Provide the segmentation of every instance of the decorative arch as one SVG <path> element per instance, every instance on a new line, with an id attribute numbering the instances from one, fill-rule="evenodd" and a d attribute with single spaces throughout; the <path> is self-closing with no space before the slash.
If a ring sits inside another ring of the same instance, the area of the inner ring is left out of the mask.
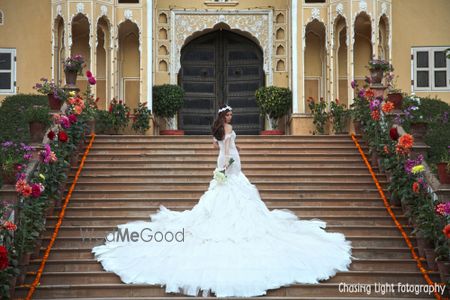
<path id="1" fill-rule="evenodd" d="M 61 15 L 57 15 L 53 22 L 52 48 L 53 56 L 53 76 L 56 82 L 62 81 L 63 76 L 62 75 L 63 71 L 62 64 L 63 58 L 64 60 L 65 46 L 64 33 L 65 29 L 64 20 Z"/>
<path id="2" fill-rule="evenodd" d="M 198 36 L 203 32 L 205 33 L 214 29 L 215 26 L 226 26 L 230 30 L 245 36 L 256 42 L 263 49 L 264 63 L 264 70 L 266 74 L 266 85 L 271 85 L 273 81 L 272 56 L 273 48 L 273 10 L 235 11 L 220 11 L 216 12 L 196 10 L 171 10 L 171 53 L 170 77 L 171 83 L 176 83 L 177 79 L 177 73 L 179 72 L 181 65 L 180 57 L 181 49 L 187 42 Z"/>
<path id="3" fill-rule="evenodd" d="M 389 21 L 388 17 L 384 14 L 379 18 L 378 33 L 378 37 L 379 41 L 378 44 L 378 49 L 379 57 L 382 59 L 389 60 L 390 36 Z"/>

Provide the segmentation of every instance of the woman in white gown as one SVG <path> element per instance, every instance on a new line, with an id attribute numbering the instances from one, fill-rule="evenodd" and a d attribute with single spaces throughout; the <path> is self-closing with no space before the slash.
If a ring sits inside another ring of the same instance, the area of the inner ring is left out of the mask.
<path id="1" fill-rule="evenodd" d="M 330 233 L 325 231 L 326 223 L 318 219 L 308 220 L 300 220 L 292 211 L 285 209 L 269 210 L 261 199 L 258 190 L 241 171 L 239 152 L 235 144 L 236 134 L 231 128 L 232 109 L 228 106 L 222 106 L 213 129 L 214 140 L 218 143 L 220 151 L 217 161 L 217 168 L 226 167 L 227 180 L 222 182 L 212 179 L 207 190 L 191 210 L 179 211 L 170 210 L 162 205 L 156 213 L 150 215 L 151 221 L 137 221 L 119 225 L 117 230 L 108 234 L 105 244 L 94 247 L 92 251 L 105 270 L 116 273 L 125 283 L 166 285 L 166 292 L 180 293 L 195 296 L 201 291 L 203 296 L 210 296 L 212 292 L 217 297 L 248 297 L 266 294 L 266 290 L 297 283 L 305 283 L 314 284 L 333 276 L 339 271 L 347 271 L 351 261 L 351 244 L 342 233 Z M 123 239 L 127 232 L 129 236 L 135 235 L 135 239 Z M 234 162 L 228 165 L 228 158 L 233 158 Z"/>

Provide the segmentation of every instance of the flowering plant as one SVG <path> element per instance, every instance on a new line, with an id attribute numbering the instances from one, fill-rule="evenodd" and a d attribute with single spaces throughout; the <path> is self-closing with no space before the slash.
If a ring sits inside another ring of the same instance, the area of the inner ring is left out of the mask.
<path id="1" fill-rule="evenodd" d="M 42 78 L 39 80 L 43 83 L 37 83 L 32 87 L 38 92 L 45 95 L 53 94 L 53 98 L 63 101 L 67 98 L 66 92 L 61 88 L 52 80 L 50 81 L 46 78 Z"/>
<path id="2" fill-rule="evenodd" d="M 324 134 L 325 130 L 325 123 L 327 122 L 328 118 L 328 114 L 326 111 L 327 104 L 323 99 L 322 97 L 319 102 L 320 103 L 315 103 L 313 98 L 309 97 L 307 100 L 308 104 L 309 109 L 310 108 L 311 112 L 313 115 L 313 123 L 316 127 L 317 132 L 320 134 Z"/>
<path id="3" fill-rule="evenodd" d="M 27 145 L 23 143 L 18 143 L 10 141 L 6 141 L 1 144 L 0 153 L 0 170 L 7 176 L 14 176 L 18 172 L 20 172 L 32 158 L 32 154 L 35 148 Z"/>
<path id="4" fill-rule="evenodd" d="M 81 55 L 77 54 L 77 55 L 72 56 L 65 59 L 64 64 L 64 71 L 75 71 L 80 75 L 82 75 L 81 71 L 82 71 L 84 63 L 85 62 L 83 57 Z"/>
<path id="5" fill-rule="evenodd" d="M 113 99 L 110 103 L 108 111 L 109 111 L 109 120 L 111 123 L 111 127 L 115 133 L 118 133 L 120 129 L 124 128 L 128 125 L 129 121 L 130 110 L 128 106 L 121 100 L 117 101 L 114 97 Z"/>
<path id="6" fill-rule="evenodd" d="M 330 114 L 332 119 L 333 125 L 333 129 L 335 133 L 341 133 L 344 131 L 345 125 L 349 116 L 349 112 L 346 108 L 345 104 L 340 104 L 338 99 L 334 100 L 336 101 L 331 101 L 330 106 Z"/>
<path id="7" fill-rule="evenodd" d="M 144 134 L 150 128 L 149 123 L 151 115 L 151 111 L 147 106 L 147 102 L 143 103 L 139 103 L 139 105 L 137 109 L 135 107 L 134 112 L 132 119 L 133 123 L 132 124 L 132 129 L 139 133 Z"/>
<path id="8" fill-rule="evenodd" d="M 388 61 L 376 59 L 377 60 L 370 60 L 369 63 L 368 68 L 374 70 L 381 70 L 385 72 L 388 71 L 392 71 L 394 70 L 392 66 Z"/>
<path id="9" fill-rule="evenodd" d="M 401 93 L 401 89 L 397 88 L 396 85 L 397 81 L 399 76 L 394 74 L 392 71 L 385 74 L 385 78 L 389 94 L 394 93 Z"/>

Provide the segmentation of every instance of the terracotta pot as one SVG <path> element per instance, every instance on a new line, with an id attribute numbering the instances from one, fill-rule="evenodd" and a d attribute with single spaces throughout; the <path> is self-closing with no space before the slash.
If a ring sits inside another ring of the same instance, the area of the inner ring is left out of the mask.
<path id="1" fill-rule="evenodd" d="M 388 101 L 392 102 L 394 104 L 394 108 L 397 109 L 401 109 L 402 105 L 403 97 L 402 93 L 389 93 L 388 96 Z"/>
<path id="2" fill-rule="evenodd" d="M 79 156 L 79 152 L 80 151 L 76 150 L 72 153 L 70 161 L 70 166 L 73 167 L 78 167 Z"/>
<path id="3" fill-rule="evenodd" d="M 9 287 L 10 299 L 14 299 L 16 283 L 17 282 L 17 278 L 16 276 L 12 276 L 14 277 L 10 278 L 9 283 Z"/>
<path id="4" fill-rule="evenodd" d="M 442 163 L 438 163 L 437 166 L 439 180 L 441 184 L 450 184 L 450 171 L 448 170 L 447 169 L 447 163 L 445 162 L 440 162 Z"/>
<path id="5" fill-rule="evenodd" d="M 428 266 L 430 270 L 437 271 L 438 269 L 435 259 L 436 259 L 436 254 L 433 248 L 425 248 L 424 251 Z"/>
<path id="6" fill-rule="evenodd" d="M 383 78 L 384 71 L 380 69 L 370 69 L 371 76 L 371 80 L 372 84 L 381 84 L 381 82 Z"/>
<path id="7" fill-rule="evenodd" d="M 55 98 L 53 93 L 49 94 L 48 95 L 48 101 L 50 109 L 55 110 L 60 110 L 63 103 L 64 102 L 60 100 L 56 98 Z"/>
<path id="8" fill-rule="evenodd" d="M 412 122 L 411 125 L 411 133 L 413 136 L 415 140 L 423 141 L 423 139 L 427 132 L 428 126 L 429 125 L 425 122 Z"/>
<path id="9" fill-rule="evenodd" d="M 65 73 L 66 83 L 65 88 L 76 88 L 77 72 L 75 71 L 71 71 L 65 70 L 64 73 Z"/>
<path id="10" fill-rule="evenodd" d="M 33 252 L 26 252 L 28 253 L 23 253 L 19 259 L 18 265 L 19 264 L 21 266 L 25 266 L 29 265 L 31 254 Z"/>
<path id="11" fill-rule="evenodd" d="M 425 249 L 433 249 L 430 247 L 432 247 L 431 243 L 426 239 L 420 231 L 419 230 L 416 234 L 417 245 L 418 247 L 419 256 L 424 257 L 426 256 L 425 251 Z"/>
<path id="12" fill-rule="evenodd" d="M 38 238 L 35 243 L 34 251 L 32 252 L 31 257 L 32 259 L 36 259 L 39 258 L 40 254 L 40 250 L 42 243 L 42 239 L 40 238 Z"/>
<path id="13" fill-rule="evenodd" d="M 85 131 L 85 135 L 89 135 L 93 133 L 95 133 L 95 125 L 96 123 L 94 118 L 93 120 L 89 120 L 86 122 L 87 126 L 87 129 Z"/>
<path id="14" fill-rule="evenodd" d="M 449 280 L 450 276 L 450 261 L 443 261 L 437 260 L 436 263 L 440 274 L 441 280 L 442 282 L 446 282 Z"/>
<path id="15" fill-rule="evenodd" d="M 262 130 L 264 131 L 260 131 L 260 135 L 283 135 L 285 134 L 284 131 L 280 130 Z"/>
<path id="16" fill-rule="evenodd" d="M 185 135 L 184 130 L 161 130 L 160 133 L 160 135 Z"/>
<path id="17" fill-rule="evenodd" d="M 1 176 L 2 176 L 2 180 L 3 184 L 15 184 L 16 182 L 16 171 L 2 171 Z"/>
<path id="18" fill-rule="evenodd" d="M 29 122 L 30 137 L 30 141 L 36 143 L 41 143 L 45 135 L 45 124 L 38 122 Z"/>

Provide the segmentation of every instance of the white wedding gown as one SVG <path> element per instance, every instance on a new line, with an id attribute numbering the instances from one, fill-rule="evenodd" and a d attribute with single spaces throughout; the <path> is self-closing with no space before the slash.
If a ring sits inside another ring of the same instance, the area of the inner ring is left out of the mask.
<path id="1" fill-rule="evenodd" d="M 170 210 L 161 205 L 159 211 L 150 215 L 151 221 L 136 221 L 119 225 L 116 231 L 109 233 L 104 245 L 94 247 L 92 251 L 105 270 L 116 273 L 124 283 L 166 285 L 166 292 L 181 293 L 197 297 L 200 290 L 203 296 L 211 296 L 212 291 L 216 297 L 248 297 L 266 294 L 266 290 L 297 283 L 306 283 L 313 284 L 335 275 L 337 271 L 347 271 L 352 259 L 350 242 L 340 233 L 330 233 L 323 230 L 326 226 L 325 222 L 318 219 L 308 220 L 300 220 L 292 211 L 285 209 L 269 210 L 261 199 L 258 190 L 241 171 L 240 157 L 235 145 L 236 132 L 232 132 L 219 142 L 220 150 L 216 166 L 222 168 L 225 161 L 225 149 L 235 160 L 226 171 L 227 177 L 226 182 L 220 183 L 212 179 L 207 190 L 191 210 L 179 211 Z M 130 237 L 134 231 L 141 236 L 134 241 L 117 239 L 119 228 L 123 238 L 127 228 Z M 165 240 L 160 234 L 167 234 Z M 181 233 L 184 229 L 184 241 Z M 178 231 L 178 240 L 174 237 Z"/>

